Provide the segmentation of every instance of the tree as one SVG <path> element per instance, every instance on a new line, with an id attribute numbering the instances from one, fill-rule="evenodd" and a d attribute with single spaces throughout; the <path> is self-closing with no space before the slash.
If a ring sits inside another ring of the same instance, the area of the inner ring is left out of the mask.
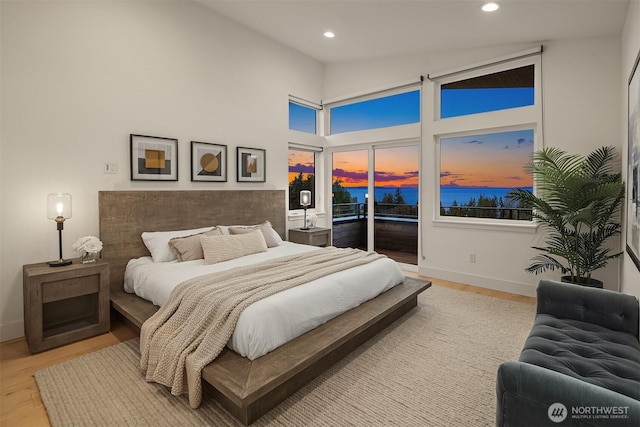
<path id="1" fill-rule="evenodd" d="M 453 216 L 461 216 L 460 213 L 461 213 L 457 201 L 454 200 L 448 211 L 448 215 Z"/>
<path id="2" fill-rule="evenodd" d="M 395 204 L 394 198 L 392 194 L 390 193 L 384 193 L 382 199 L 381 198 L 381 203 L 388 204 Z"/>
<path id="3" fill-rule="evenodd" d="M 395 204 L 406 204 L 405 200 L 402 194 L 400 187 L 397 187 L 396 190 L 395 194 L 393 199 Z"/>
<path id="4" fill-rule="evenodd" d="M 340 179 L 336 179 L 333 183 L 332 187 L 333 199 L 333 204 L 353 203 L 353 199 L 351 195 L 347 189 L 342 186 L 342 182 Z"/>

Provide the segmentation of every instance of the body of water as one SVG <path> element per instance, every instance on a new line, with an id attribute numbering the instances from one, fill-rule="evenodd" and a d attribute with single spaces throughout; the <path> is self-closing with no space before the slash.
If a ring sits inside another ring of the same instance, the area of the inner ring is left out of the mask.
<path id="1" fill-rule="evenodd" d="M 511 187 L 449 187 L 445 188 L 441 188 L 440 195 L 441 205 L 446 207 L 452 205 L 455 200 L 458 205 L 464 204 L 469 202 L 471 198 L 475 198 L 477 202 L 480 195 L 490 198 L 494 197 L 506 199 L 506 195 L 514 188 Z M 532 187 L 520 187 L 523 189 L 532 191 Z"/>
<path id="2" fill-rule="evenodd" d="M 418 204 L 418 188 L 402 187 L 400 190 L 406 204 L 413 205 Z M 365 196 L 368 192 L 368 187 L 345 187 L 349 192 L 353 198 L 356 198 L 356 202 L 361 203 L 365 203 Z M 375 195 L 376 201 L 381 201 L 385 193 L 395 195 L 396 191 L 396 187 L 375 187 Z"/>
<path id="3" fill-rule="evenodd" d="M 502 197 L 504 199 L 512 188 L 510 187 L 505 188 L 501 187 L 447 187 L 440 190 L 440 199 L 443 206 L 451 206 L 455 200 L 458 205 L 466 203 L 472 198 L 478 199 L 481 194 L 489 198 L 496 196 L 498 198 Z M 414 205 L 418 204 L 418 188 L 400 187 L 401 193 L 407 204 Z M 367 187 L 346 187 L 352 197 L 356 197 L 356 202 L 364 204 L 365 196 L 368 192 Z M 375 193 L 376 201 L 381 201 L 385 193 L 395 195 L 396 187 L 375 187 Z M 521 187 L 524 189 L 532 190 L 532 187 Z"/>

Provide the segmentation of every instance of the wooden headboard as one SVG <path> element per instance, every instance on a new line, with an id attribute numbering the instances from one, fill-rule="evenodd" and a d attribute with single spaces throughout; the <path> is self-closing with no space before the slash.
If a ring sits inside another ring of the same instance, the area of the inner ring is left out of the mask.
<path id="1" fill-rule="evenodd" d="M 103 243 L 102 258 L 110 263 L 110 288 L 112 292 L 122 291 L 124 272 L 127 263 L 130 259 L 150 255 L 141 238 L 141 234 L 146 231 L 167 231 L 219 225 L 242 225 L 259 224 L 268 219 L 276 231 L 284 238 L 286 231 L 286 190 L 231 190 L 227 191 L 99 191 L 99 234 Z"/>

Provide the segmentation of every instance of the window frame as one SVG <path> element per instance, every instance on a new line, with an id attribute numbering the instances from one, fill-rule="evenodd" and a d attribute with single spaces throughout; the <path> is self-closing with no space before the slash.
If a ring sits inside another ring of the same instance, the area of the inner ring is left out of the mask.
<path id="1" fill-rule="evenodd" d="M 431 82 L 432 98 L 431 113 L 427 117 L 434 149 L 434 186 L 433 223 L 437 226 L 449 226 L 493 229 L 494 227 L 507 228 L 517 231 L 535 230 L 537 224 L 533 221 L 445 216 L 440 215 L 441 168 L 440 159 L 440 143 L 442 139 L 473 135 L 506 132 L 517 130 L 532 129 L 534 137 L 532 151 L 535 152 L 543 147 L 543 118 L 542 99 L 541 54 L 535 54 L 530 56 L 502 61 L 498 63 L 471 68 L 468 70 L 436 78 Z M 453 82 L 517 68 L 529 65 L 534 65 L 534 105 L 444 118 L 440 118 L 441 86 Z M 533 187 L 536 193 L 535 181 Z"/>

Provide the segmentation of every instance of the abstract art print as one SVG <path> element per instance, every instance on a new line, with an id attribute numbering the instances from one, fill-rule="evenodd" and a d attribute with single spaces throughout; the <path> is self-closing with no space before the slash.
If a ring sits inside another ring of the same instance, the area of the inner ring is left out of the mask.
<path id="1" fill-rule="evenodd" d="M 218 182 L 227 182 L 227 145 L 191 141 L 191 181 Z"/>
<path id="2" fill-rule="evenodd" d="M 265 149 L 258 149 L 242 147 L 237 147 L 237 182 L 265 182 Z"/>
<path id="3" fill-rule="evenodd" d="M 627 242 L 626 248 L 629 255 L 638 269 L 640 271 L 640 73 L 638 64 L 640 60 L 640 51 L 635 62 L 629 79 L 628 94 L 628 167 L 626 189 L 627 187 L 626 243 Z"/>
<path id="4" fill-rule="evenodd" d="M 131 162 L 131 180 L 178 181 L 178 139 L 140 135 L 130 134 Z"/>

